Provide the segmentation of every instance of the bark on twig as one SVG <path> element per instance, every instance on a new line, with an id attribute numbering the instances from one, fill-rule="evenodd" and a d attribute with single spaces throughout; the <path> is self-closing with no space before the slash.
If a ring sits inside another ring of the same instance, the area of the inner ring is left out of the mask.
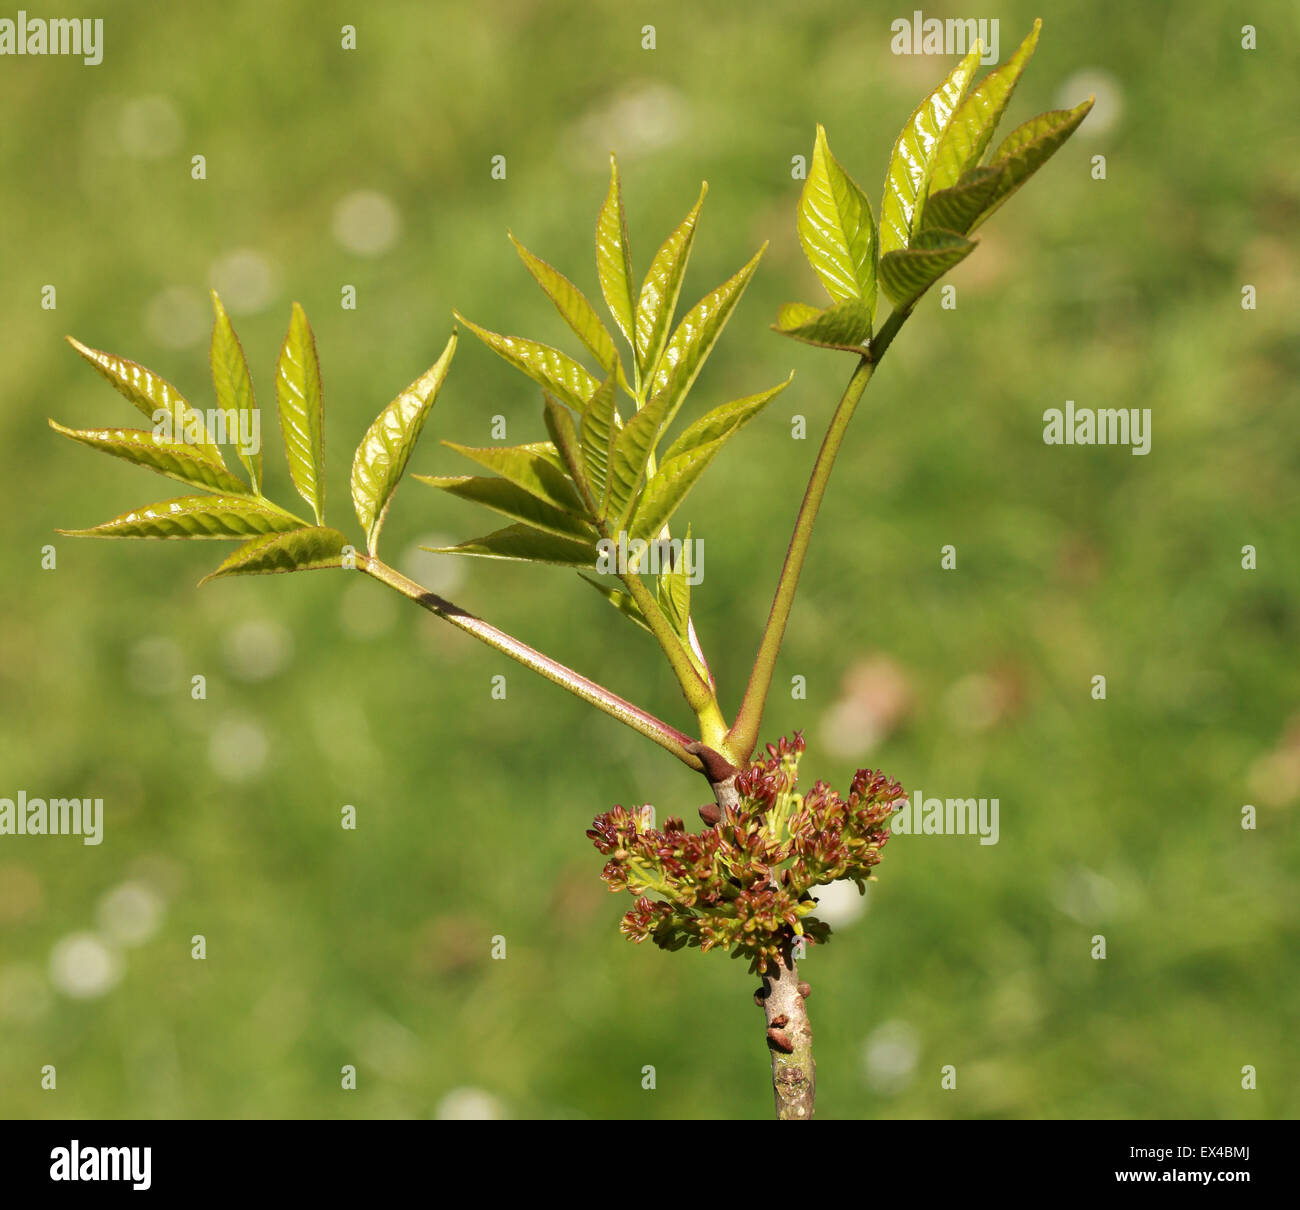
<path id="1" fill-rule="evenodd" d="M 807 983 L 799 983 L 796 964 L 787 945 L 776 970 L 763 976 L 763 984 L 756 997 L 765 1011 L 767 1026 L 767 1043 L 772 1058 L 772 1079 L 777 1120 L 813 1120 L 815 1104 L 815 1064 L 812 1051 L 812 1032 L 805 1001 L 810 992 Z"/>

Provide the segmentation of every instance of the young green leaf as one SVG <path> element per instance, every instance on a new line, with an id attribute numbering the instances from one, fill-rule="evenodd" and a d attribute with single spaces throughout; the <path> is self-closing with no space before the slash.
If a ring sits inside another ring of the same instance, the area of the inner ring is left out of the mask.
<path id="1" fill-rule="evenodd" d="M 609 190 L 598 217 L 596 236 L 597 270 L 603 296 L 613 318 L 635 354 L 635 328 L 630 253 L 620 180 L 615 156 L 610 153 L 611 176 Z"/>
<path id="2" fill-rule="evenodd" d="M 806 256 L 834 303 L 857 302 L 866 316 L 868 335 L 876 301 L 877 245 L 874 218 L 866 196 L 830 152 L 824 128 L 818 124 L 812 164 L 801 195 L 797 224 L 800 240 Z"/>
<path id="3" fill-rule="evenodd" d="M 312 508 L 318 523 L 323 519 L 324 497 L 323 402 L 320 368 L 313 334 L 302 307 L 296 301 L 292 307 L 290 324 L 279 355 L 276 372 L 276 388 L 281 426 L 291 477 L 297 491 Z"/>
<path id="4" fill-rule="evenodd" d="M 494 471 L 531 494 L 539 500 L 576 516 L 585 512 L 585 507 L 564 469 L 552 443 L 535 443 L 512 447 L 468 447 L 444 440 L 443 444 L 482 466 Z"/>
<path id="5" fill-rule="evenodd" d="M 711 410 L 683 431 L 670 445 L 664 455 L 664 462 L 713 441 L 729 439 L 759 414 L 765 406 L 789 385 L 794 376 L 793 371 L 786 380 L 763 392 L 723 404 Z"/>
<path id="6" fill-rule="evenodd" d="M 387 406 L 373 423 L 356 450 L 351 477 L 351 491 L 356 514 L 366 534 L 369 552 L 374 556 L 385 516 L 429 412 L 446 378 L 456 347 L 457 337 L 454 331 L 437 362 Z"/>
<path id="7" fill-rule="evenodd" d="M 580 439 L 571 413 L 563 408 L 550 394 L 544 392 L 544 406 L 543 419 L 553 443 L 582 501 L 586 515 L 595 517 L 599 510 L 599 504 L 586 478 L 583 462 Z"/>
<path id="8" fill-rule="evenodd" d="M 583 574 L 579 573 L 582 580 L 590 585 L 617 609 L 623 615 L 649 633 L 654 634 L 631 595 L 627 592 L 607 586 Z"/>
<path id="9" fill-rule="evenodd" d="M 77 352 L 143 414 L 157 426 L 168 426 L 160 435 L 175 443 L 192 445 L 208 461 L 224 466 L 224 458 L 218 445 L 211 441 L 201 412 L 191 407 L 175 387 L 143 366 L 124 358 L 87 347 L 70 336 L 66 338 Z"/>
<path id="10" fill-rule="evenodd" d="M 1030 120 L 1011 133 L 995 151 L 989 165 L 998 174 L 998 183 L 993 195 L 969 229 L 973 230 L 984 222 L 1062 146 L 1091 110 L 1095 98 L 1090 98 L 1071 109 L 1045 112 Z"/>
<path id="11" fill-rule="evenodd" d="M 821 310 L 807 304 L 795 303 L 784 304 L 779 310 L 777 323 L 771 326 L 779 333 L 808 344 L 862 354 L 872 332 L 871 315 L 858 299 L 851 299 Z"/>
<path id="12" fill-rule="evenodd" d="M 510 239 L 527 269 L 550 299 L 561 316 L 607 374 L 616 374 L 622 380 L 622 367 L 613 339 L 588 299 L 570 280 L 548 263 L 535 256 L 510 234 Z"/>
<path id="13" fill-rule="evenodd" d="M 606 491 L 600 515 L 602 520 L 610 522 L 611 533 L 617 533 L 625 527 L 659 434 L 663 429 L 669 397 L 665 392 L 652 398 L 646 406 L 634 415 L 617 435 L 610 456 Z"/>
<path id="14" fill-rule="evenodd" d="M 690 599 L 691 593 L 690 574 L 694 569 L 688 566 L 692 553 L 691 529 L 689 525 L 682 546 L 682 554 L 669 566 L 661 566 L 657 586 L 657 598 L 661 609 L 678 635 L 689 648 L 688 632 L 690 617 Z"/>
<path id="15" fill-rule="evenodd" d="M 721 438 L 689 450 L 665 461 L 647 482 L 628 528 L 632 537 L 650 539 L 657 536 L 725 443 L 726 438 Z"/>
<path id="16" fill-rule="evenodd" d="M 927 202 L 922 222 L 922 229 L 939 228 L 963 234 L 967 233 L 981 213 L 988 207 L 997 193 L 1002 177 L 1000 169 L 989 167 L 974 168 L 956 185 L 931 194 Z"/>
<path id="17" fill-rule="evenodd" d="M 966 95 L 981 56 L 981 45 L 977 39 L 971 50 L 943 82 L 914 111 L 895 141 L 886 179 L 880 224 L 880 256 L 908 248 L 919 231 L 937 146 L 955 111 Z"/>
<path id="18" fill-rule="evenodd" d="M 503 515 L 537 529 L 563 537 L 594 541 L 595 533 L 590 525 L 572 514 L 545 503 L 520 487 L 499 477 L 412 475 L 415 479 L 455 496 L 481 504 Z"/>
<path id="19" fill-rule="evenodd" d="M 663 409 L 663 427 L 670 425 L 752 277 L 767 247 L 766 241 L 752 259 L 733 276 L 698 302 L 681 320 L 667 345 L 652 383 L 651 402 L 658 396 L 667 397 Z"/>
<path id="20" fill-rule="evenodd" d="M 258 417 L 257 431 L 260 436 L 260 424 L 253 386 L 245 354 L 217 292 L 213 290 L 211 294 L 215 317 L 210 347 L 210 365 L 218 408 L 237 416 L 242 427 L 244 415 L 251 418 Z M 237 452 L 250 477 L 254 492 L 260 497 L 262 488 L 262 456 L 260 447 L 249 453 L 240 445 Z"/>
<path id="21" fill-rule="evenodd" d="M 584 472 L 594 500 L 601 502 L 605 499 L 608 463 L 619 427 L 618 413 L 615 404 L 615 388 L 612 376 L 594 393 L 582 416 L 580 432 L 580 444 Z"/>
<path id="22" fill-rule="evenodd" d="M 921 231 L 912 247 L 901 251 L 890 252 L 881 260 L 881 283 L 886 293 L 898 308 L 910 307 L 929 286 L 973 251 L 975 243 L 954 232 L 931 228 Z"/>
<path id="23" fill-rule="evenodd" d="M 698 218 L 708 188 L 707 182 L 702 184 L 699 199 L 680 225 L 674 230 L 658 251 L 643 282 L 638 298 L 635 317 L 636 357 L 644 380 L 653 378 L 665 345 L 676 309 L 697 226 Z"/>
<path id="24" fill-rule="evenodd" d="M 515 524 L 477 539 L 448 547 L 425 547 L 421 548 L 433 552 L 591 568 L 595 563 L 597 555 L 595 541 L 582 541 L 542 532 L 523 524 Z"/>
<path id="25" fill-rule="evenodd" d="M 567 406 L 580 413 L 599 385 L 598 381 L 578 363 L 559 350 L 529 339 L 501 335 L 484 329 L 454 312 L 458 320 L 464 324 L 493 351 L 554 395 Z"/>
<path id="26" fill-rule="evenodd" d="M 308 526 L 285 533 L 265 535 L 243 544 L 213 572 L 201 580 L 200 584 L 233 575 L 269 574 L 318 569 L 343 567 L 343 551 L 348 544 L 345 536 L 333 528 Z"/>
<path id="27" fill-rule="evenodd" d="M 969 94 L 957 109 L 939 141 L 929 185 L 929 195 L 955 186 L 967 172 L 978 165 L 991 140 L 1019 79 L 1036 46 L 1042 22 L 1036 18 L 1033 28 L 1011 59 L 987 75 Z"/>
<path id="28" fill-rule="evenodd" d="M 147 430 L 118 429 L 75 430 L 63 426 L 51 419 L 49 423 L 54 430 L 91 448 L 151 469 L 185 484 L 226 494 L 248 495 L 248 486 L 224 466 L 208 458 L 203 452 L 204 447 L 166 441 Z"/>
<path id="29" fill-rule="evenodd" d="M 70 536 L 125 538 L 180 539 L 186 538 L 213 539 L 247 538 L 273 533 L 281 533 L 303 528 L 305 523 L 267 500 L 236 496 L 201 495 L 171 499 L 127 512 L 112 520 L 87 529 L 58 529 L 58 533 Z"/>

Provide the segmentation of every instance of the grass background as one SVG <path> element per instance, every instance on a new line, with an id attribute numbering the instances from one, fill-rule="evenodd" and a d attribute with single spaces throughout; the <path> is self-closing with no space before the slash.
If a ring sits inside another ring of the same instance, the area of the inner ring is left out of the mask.
<path id="1" fill-rule="evenodd" d="M 14 1117 L 311 1116 L 756 1117 L 771 1112 L 762 1030 L 740 963 L 628 946 L 583 829 L 614 801 L 692 815 L 704 787 L 658 749 L 370 583 L 325 574 L 193 586 L 231 547 L 218 544 L 99 544 L 52 536 L 175 492 L 53 436 L 45 424 L 133 424 L 131 409 L 65 347 L 64 333 L 145 363 L 208 407 L 206 288 L 222 285 L 265 406 L 292 298 L 313 320 L 324 366 L 329 513 L 353 532 L 346 490 L 352 448 L 377 410 L 435 359 L 457 308 L 491 328 L 563 343 L 564 329 L 507 244 L 506 228 L 597 297 L 591 240 L 611 146 L 620 151 L 637 273 L 707 179 L 711 188 L 682 301 L 693 302 L 770 240 L 768 255 L 683 415 L 797 374 L 793 386 L 727 450 L 684 509 L 708 553 L 695 616 L 729 709 L 736 706 L 816 442 L 850 368 L 848 358 L 784 342 L 766 329 L 782 301 L 817 297 L 795 237 L 791 156 L 809 153 L 815 121 L 876 204 L 893 136 L 949 60 L 890 54 L 890 22 L 915 6 L 865 4 L 547 4 L 77 5 L 106 16 L 103 65 L 48 58 L 1 60 L 0 482 L 6 526 L 0 557 L 0 794 L 103 796 L 106 841 L 0 837 L 0 1113 Z M 808 734 L 807 774 L 843 785 L 866 762 L 931 795 L 1000 799 L 1001 842 L 902 836 L 890 845 L 865 911 L 807 960 L 824 1117 L 1294 1117 L 1300 771 L 1296 226 L 1300 200 L 1296 7 L 1263 0 L 1247 5 L 1055 4 L 1005 125 L 1097 91 L 1099 109 L 1057 159 L 982 230 L 949 312 L 927 298 L 873 382 L 831 483 L 763 731 Z M 566 571 L 416 557 L 417 542 L 490 529 L 473 508 L 407 483 L 385 530 L 388 556 L 519 635 L 684 726 L 684 709 L 651 645 Z M 411 469 L 462 474 L 438 437 L 486 445 L 491 416 L 505 415 L 511 442 L 542 437 L 535 390 L 467 334 Z M 1041 412 L 1065 402 L 1153 410 L 1152 453 L 1043 445 Z M 381 254 L 362 255 L 344 202 L 360 190 L 383 195 L 401 228 Z M 927 4 L 926 16 L 997 16 L 1005 60 L 1037 12 L 1016 3 L 974 11 Z M 271 493 L 291 499 L 272 408 L 264 438 Z M 358 830 L 339 829 L 341 805 L 358 806 Z M 358 1067 L 357 1091 L 340 1091 L 342 1065 Z"/>

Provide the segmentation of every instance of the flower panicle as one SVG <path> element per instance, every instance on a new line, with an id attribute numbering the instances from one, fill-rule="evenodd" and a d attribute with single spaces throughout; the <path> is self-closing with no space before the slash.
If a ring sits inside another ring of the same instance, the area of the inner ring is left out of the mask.
<path id="1" fill-rule="evenodd" d="M 857 770 L 846 799 L 819 779 L 804 796 L 797 793 L 798 765 L 805 747 L 801 733 L 766 746 L 767 755 L 736 775 L 737 804 L 722 809 L 716 823 L 700 832 L 688 832 L 681 817 L 670 816 L 661 829 L 654 827 L 652 807 L 616 808 L 596 817 L 587 835 L 607 861 L 601 875 L 612 892 L 629 891 L 636 901 L 619 926 L 625 936 L 637 943 L 650 939 L 663 949 L 725 949 L 735 957 L 749 957 L 753 969 L 764 973 L 795 936 L 824 942 L 831 929 L 815 917 L 814 888 L 847 877 L 864 890 L 888 837 L 887 823 L 904 792 L 899 783 L 872 769 Z"/>

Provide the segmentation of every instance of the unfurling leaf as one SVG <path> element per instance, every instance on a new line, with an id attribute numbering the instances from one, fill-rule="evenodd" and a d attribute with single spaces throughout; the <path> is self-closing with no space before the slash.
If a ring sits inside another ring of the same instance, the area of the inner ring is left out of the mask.
<path id="1" fill-rule="evenodd" d="M 212 442 L 205 426 L 202 414 L 190 406 L 181 394 L 168 382 L 137 363 L 84 345 L 69 336 L 68 343 L 143 414 L 157 426 L 164 423 L 170 431 L 158 434 L 175 443 L 191 445 L 209 461 L 224 466 L 224 460 L 219 446 Z"/>
<path id="2" fill-rule="evenodd" d="M 880 222 L 880 256 L 908 248 L 919 231 L 938 144 L 957 108 L 965 97 L 980 59 L 981 47 L 978 39 L 971 50 L 944 81 L 913 112 L 895 142 L 886 179 Z"/>
<path id="3" fill-rule="evenodd" d="M 898 308 L 909 307 L 935 281 L 974 250 L 975 243 L 954 232 L 929 227 L 918 235 L 913 246 L 905 250 L 888 253 L 881 261 L 881 283 L 886 293 Z"/>
<path id="4" fill-rule="evenodd" d="M 606 495 L 607 470 L 619 424 L 615 401 L 614 378 L 609 378 L 593 395 L 582 416 L 579 438 L 584 472 L 594 501 L 602 504 Z"/>
<path id="5" fill-rule="evenodd" d="M 675 631 L 689 649 L 690 598 L 691 592 L 690 574 L 694 569 L 687 565 L 693 556 L 691 530 L 689 525 L 682 543 L 681 553 L 670 566 L 666 566 L 667 559 L 661 559 L 661 568 L 658 575 L 657 594 L 658 603 Z"/>
<path id="6" fill-rule="evenodd" d="M 752 277 L 767 247 L 765 242 L 752 259 L 727 281 L 700 300 L 680 321 L 663 354 L 653 380 L 650 398 L 652 404 L 657 396 L 665 396 L 662 427 L 670 425 Z"/>
<path id="7" fill-rule="evenodd" d="M 821 347 L 843 350 L 860 354 L 864 352 L 872 333 L 872 317 L 859 300 L 851 299 L 821 310 L 807 304 L 789 303 L 780 308 L 774 330 L 799 341 Z"/>
<path id="8" fill-rule="evenodd" d="M 352 468 L 351 489 L 355 511 L 366 534 L 369 552 L 374 556 L 386 513 L 432 406 L 446 378 L 456 347 L 457 338 L 454 331 L 443 352 L 435 364 L 388 405 L 372 424 L 356 451 Z"/>
<path id="9" fill-rule="evenodd" d="M 511 519 L 559 536 L 594 541 L 595 533 L 591 526 L 571 513 L 557 508 L 540 500 L 522 488 L 502 478 L 470 476 L 435 476 L 413 475 L 415 479 L 455 496 L 481 504 Z"/>
<path id="10" fill-rule="evenodd" d="M 671 327 L 696 230 L 699 215 L 708 187 L 704 182 L 695 206 L 659 249 L 644 280 L 637 300 L 635 320 L 636 356 L 644 380 L 653 379 Z"/>
<path id="11" fill-rule="evenodd" d="M 651 539 L 656 537 L 725 443 L 726 437 L 693 448 L 672 458 L 667 458 L 647 482 L 628 529 L 632 537 Z"/>
<path id="12" fill-rule="evenodd" d="M 681 433 L 670 445 L 664 455 L 665 462 L 701 446 L 717 440 L 728 439 L 758 415 L 763 408 L 789 385 L 794 376 L 793 371 L 786 380 L 763 392 L 723 404 L 711 410 Z"/>
<path id="13" fill-rule="evenodd" d="M 616 323 L 635 354 L 636 344 L 635 339 L 634 300 L 632 294 L 632 273 L 626 221 L 616 157 L 610 154 L 611 176 L 609 190 L 598 217 L 596 236 L 597 268 L 603 296 Z"/>
<path id="14" fill-rule="evenodd" d="M 213 290 L 211 295 L 215 316 L 210 348 L 210 365 L 218 408 L 236 417 L 240 433 L 248 432 L 260 435 L 260 417 L 254 429 L 250 419 L 258 415 L 253 386 L 245 354 L 217 292 Z M 255 494 L 262 495 L 262 456 L 260 444 L 256 450 L 246 451 L 241 442 L 237 451 L 240 460 L 248 471 Z M 250 417 L 249 428 L 244 427 L 243 416 Z"/>
<path id="15" fill-rule="evenodd" d="M 801 195 L 797 225 L 804 253 L 835 304 L 855 300 L 866 315 L 868 333 L 875 308 L 877 246 L 875 225 L 869 201 L 830 152 L 824 128 L 818 124 L 812 164 Z"/>
<path id="16" fill-rule="evenodd" d="M 582 541 L 545 533 L 523 524 L 515 524 L 480 538 L 448 547 L 422 547 L 435 553 L 459 554 L 501 559 L 592 568 L 598 556 L 594 540 Z"/>
<path id="17" fill-rule="evenodd" d="M 318 523 L 323 520 L 324 498 L 323 402 L 320 368 L 313 334 L 302 307 L 296 301 L 292 308 L 290 324 L 279 355 L 276 372 L 276 388 L 281 426 L 291 477 L 296 490 L 312 508 Z"/>
<path id="18" fill-rule="evenodd" d="M 541 501 L 578 516 L 585 511 L 584 505 L 564 471 L 557 451 L 552 443 L 535 443 L 512 447 L 468 447 L 444 440 L 443 444 L 482 466 L 494 471 L 507 480 L 521 487 Z"/>
<path id="19" fill-rule="evenodd" d="M 929 185 L 930 195 L 954 186 L 972 169 L 979 165 L 1022 73 L 1036 46 L 1042 21 L 1036 19 L 1033 28 L 1011 59 L 987 75 L 969 94 L 955 112 L 939 140 Z"/>
<path id="20" fill-rule="evenodd" d="M 593 355 L 606 373 L 622 376 L 620 360 L 612 338 L 589 300 L 571 281 L 552 266 L 531 253 L 511 234 L 510 238 L 525 266 L 553 303 L 563 319 Z"/>
<path id="21" fill-rule="evenodd" d="M 266 500 L 237 496 L 202 495 L 171 499 L 127 512 L 112 520 L 87 529 L 61 529 L 56 532 L 69 536 L 168 539 L 238 539 L 302 529 L 305 523 Z"/>
<path id="22" fill-rule="evenodd" d="M 49 424 L 55 431 L 92 448 L 149 468 L 185 484 L 226 494 L 248 495 L 247 485 L 223 466 L 207 457 L 202 446 L 194 446 L 164 440 L 148 430 L 114 429 L 73 430 L 50 420 Z"/>
<path id="23" fill-rule="evenodd" d="M 560 350 L 525 338 L 501 335 L 487 330 L 466 319 L 457 310 L 454 315 L 492 350 L 554 395 L 568 407 L 580 413 L 598 386 L 598 381 L 578 363 Z"/>
<path id="24" fill-rule="evenodd" d="M 202 580 L 201 584 L 231 575 L 268 574 L 307 570 L 343 567 L 343 549 L 348 545 L 345 536 L 333 528 L 309 526 L 285 533 L 271 534 L 254 539 L 240 547 L 213 572 Z"/>

